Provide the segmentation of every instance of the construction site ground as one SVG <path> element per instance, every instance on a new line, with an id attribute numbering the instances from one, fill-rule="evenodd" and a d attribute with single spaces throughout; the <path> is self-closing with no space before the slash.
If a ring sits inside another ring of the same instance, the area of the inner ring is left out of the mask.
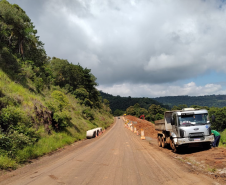
<path id="1" fill-rule="evenodd" d="M 220 179 L 226 182 L 226 148 L 221 147 L 213 148 L 206 150 L 203 149 L 202 146 L 198 146 L 193 148 L 189 148 L 185 150 L 183 150 L 178 153 L 173 153 L 170 147 L 168 145 L 166 148 L 162 148 L 158 146 L 157 141 L 157 132 L 154 127 L 154 124 L 146 120 L 140 119 L 136 117 L 128 115 L 125 118 L 131 122 L 136 129 L 140 136 L 140 130 L 143 129 L 146 140 L 150 143 L 150 145 L 154 146 L 163 152 L 166 153 L 176 159 L 191 166 L 191 167 L 195 172 L 208 174 L 210 176 L 215 179 Z"/>

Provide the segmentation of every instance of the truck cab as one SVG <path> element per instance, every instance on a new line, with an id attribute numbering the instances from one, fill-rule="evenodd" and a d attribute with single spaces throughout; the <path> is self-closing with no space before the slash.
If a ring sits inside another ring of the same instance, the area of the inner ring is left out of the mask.
<path id="1" fill-rule="evenodd" d="M 172 113 L 172 119 L 171 123 L 172 127 L 171 135 L 173 138 L 175 145 L 189 144 L 196 143 L 200 143 L 201 142 L 209 146 L 210 146 L 210 142 L 214 142 L 214 138 L 211 134 L 210 122 L 209 120 L 208 111 L 204 109 L 200 110 L 196 110 L 192 108 L 188 108 L 190 109 L 182 109 L 182 111 L 176 111 Z"/>

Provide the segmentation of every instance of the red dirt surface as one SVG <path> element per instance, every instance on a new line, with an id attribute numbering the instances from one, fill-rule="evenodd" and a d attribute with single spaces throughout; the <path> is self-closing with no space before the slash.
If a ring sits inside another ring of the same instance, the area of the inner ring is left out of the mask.
<path id="1" fill-rule="evenodd" d="M 133 124 L 139 132 L 140 135 L 140 129 L 144 129 L 144 133 L 145 137 L 150 137 L 154 139 L 150 144 L 154 145 L 164 152 L 179 160 L 191 165 L 197 170 L 200 170 L 212 175 L 214 178 L 223 177 L 225 180 L 225 185 L 226 183 L 226 148 L 220 147 L 216 148 L 212 148 L 208 150 L 204 150 L 201 146 L 199 147 L 193 148 L 189 148 L 186 150 L 179 153 L 174 154 L 170 148 L 171 147 L 166 148 L 162 148 L 157 146 L 157 131 L 155 131 L 154 124 L 146 120 L 140 119 L 136 117 L 128 115 L 125 118 L 130 121 L 134 122 L 134 121 L 138 123 L 134 124 Z"/>
<path id="2" fill-rule="evenodd" d="M 144 135 L 148 137 L 157 138 L 157 132 L 154 127 L 154 124 L 146 120 L 140 119 L 136 117 L 128 115 L 127 114 L 126 119 L 127 119 L 133 122 L 135 122 L 138 122 L 134 124 L 134 123 L 133 124 L 134 127 L 136 127 L 136 129 L 140 135 L 140 130 L 143 129 L 144 131 Z"/>

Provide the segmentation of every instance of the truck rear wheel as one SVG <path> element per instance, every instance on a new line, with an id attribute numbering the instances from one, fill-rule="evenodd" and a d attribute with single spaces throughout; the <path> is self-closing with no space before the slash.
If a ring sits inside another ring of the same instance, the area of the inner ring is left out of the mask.
<path id="1" fill-rule="evenodd" d="M 158 136 L 158 146 L 161 147 L 162 145 L 162 137 L 160 136 Z"/>
<path id="2" fill-rule="evenodd" d="M 165 148 L 166 147 L 166 143 L 163 137 L 162 140 L 162 148 Z"/>

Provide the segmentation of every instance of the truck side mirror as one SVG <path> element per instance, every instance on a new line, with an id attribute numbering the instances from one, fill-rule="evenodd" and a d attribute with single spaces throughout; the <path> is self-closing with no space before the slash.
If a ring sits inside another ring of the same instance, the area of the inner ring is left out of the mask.
<path id="1" fill-rule="evenodd" d="M 215 115 L 213 115 L 211 116 L 212 122 L 215 122 Z"/>
<path id="2" fill-rule="evenodd" d="M 171 120 L 171 125 L 175 125 L 174 119 L 172 117 Z"/>

